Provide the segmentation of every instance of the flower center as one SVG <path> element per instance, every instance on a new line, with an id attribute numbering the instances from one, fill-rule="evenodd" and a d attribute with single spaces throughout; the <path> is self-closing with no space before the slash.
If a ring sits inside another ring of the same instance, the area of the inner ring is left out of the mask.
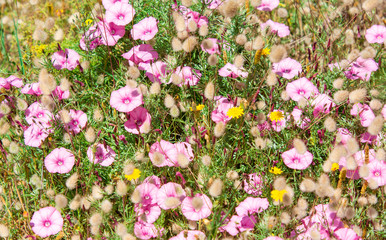
<path id="1" fill-rule="evenodd" d="M 57 165 L 61 166 L 62 164 L 63 166 L 63 161 L 62 160 L 58 160 L 57 163 Z"/>
<path id="2" fill-rule="evenodd" d="M 111 30 L 111 34 L 114 35 L 115 34 L 115 30 Z"/>
<path id="3" fill-rule="evenodd" d="M 74 120 L 73 123 L 73 125 L 77 126 L 79 122 L 76 120 Z"/>
<path id="4" fill-rule="evenodd" d="M 148 215 L 149 213 L 148 209 L 147 211 L 146 209 L 145 214 Z"/>
<path id="5" fill-rule="evenodd" d="M 119 20 L 123 20 L 124 16 L 123 15 L 119 15 L 118 18 Z"/>
<path id="6" fill-rule="evenodd" d="M 130 100 L 129 99 L 125 99 L 123 102 L 125 103 L 123 104 L 129 104 L 130 102 Z"/>
<path id="7" fill-rule="evenodd" d="M 38 116 L 39 118 L 43 117 L 43 113 L 39 113 Z"/>
<path id="8" fill-rule="evenodd" d="M 304 90 L 300 90 L 298 93 L 298 94 L 303 95 L 305 94 L 305 91 Z"/>
<path id="9" fill-rule="evenodd" d="M 144 198 L 147 200 L 150 198 L 147 194 Z"/>
<path id="10" fill-rule="evenodd" d="M 299 164 L 299 159 L 297 158 L 296 158 L 292 161 L 297 164 L 298 162 Z"/>
<path id="11" fill-rule="evenodd" d="M 379 177 L 381 175 L 380 172 L 376 171 L 374 174 L 374 176 Z"/>
<path id="12" fill-rule="evenodd" d="M 47 227 L 51 226 L 51 222 L 49 221 L 45 221 L 44 224 L 45 227 Z"/>

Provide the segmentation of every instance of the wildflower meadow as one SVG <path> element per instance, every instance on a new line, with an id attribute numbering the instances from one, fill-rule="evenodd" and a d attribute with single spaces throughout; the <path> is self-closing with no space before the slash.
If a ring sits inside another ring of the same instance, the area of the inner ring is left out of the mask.
<path id="1" fill-rule="evenodd" d="M 385 0 L 61 0 L 0 0 L 0 239 L 105 240 L 164 239 L 177 240 L 231 239 L 282 240 L 286 239 L 311 240 L 377 240 L 386 239 L 385 223 L 386 163 L 385 145 L 386 95 L 385 53 L 386 39 Z"/>

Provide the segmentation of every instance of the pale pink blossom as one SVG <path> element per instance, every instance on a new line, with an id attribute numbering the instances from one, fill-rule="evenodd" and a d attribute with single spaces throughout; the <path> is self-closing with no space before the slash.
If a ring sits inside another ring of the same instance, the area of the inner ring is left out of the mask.
<path id="1" fill-rule="evenodd" d="M 188 160 L 191 161 L 194 159 L 193 149 L 192 148 L 190 143 L 184 142 L 178 142 L 174 144 L 175 148 L 177 149 L 177 153 L 185 155 Z"/>
<path id="2" fill-rule="evenodd" d="M 133 110 L 143 104 L 143 97 L 139 89 L 135 88 L 130 88 L 129 86 L 125 86 L 111 93 L 110 101 L 110 105 L 118 111 L 121 112 L 129 112 Z"/>
<path id="3" fill-rule="evenodd" d="M 278 7 L 279 3 L 280 3 L 279 0 L 262 0 L 260 5 L 257 8 L 258 10 L 263 11 L 271 11 L 277 7 Z"/>
<path id="4" fill-rule="evenodd" d="M 307 99 L 311 96 L 314 95 L 319 94 L 319 92 L 315 85 L 305 77 L 303 77 L 299 79 L 291 82 L 287 84 L 286 89 L 286 91 L 292 100 L 297 101 L 298 101 L 303 98 Z"/>
<path id="5" fill-rule="evenodd" d="M 167 79 L 168 67 L 166 63 L 162 61 L 157 61 L 154 63 L 150 63 L 150 64 L 145 66 L 143 65 L 146 69 L 146 71 L 145 75 L 149 78 L 150 81 L 154 82 L 156 81 L 161 84 L 162 83 L 168 84 L 171 83 L 171 79 L 170 78 L 168 82 Z"/>
<path id="6" fill-rule="evenodd" d="M 24 132 L 24 143 L 28 146 L 35 147 L 39 147 L 44 140 L 48 137 L 48 130 L 42 128 L 35 124 L 31 124 Z"/>
<path id="7" fill-rule="evenodd" d="M 272 127 L 274 131 L 279 132 L 285 129 L 287 121 L 288 116 L 285 116 L 285 112 L 281 110 L 274 109 L 273 111 L 268 114 L 268 117 L 271 118 L 271 115 L 276 113 L 277 112 L 282 112 L 280 113 L 284 116 L 283 117 L 282 119 L 275 120 L 271 120 L 271 127 Z"/>
<path id="8" fill-rule="evenodd" d="M 51 58 L 52 63 L 55 68 L 59 70 L 64 68 L 70 70 L 70 71 L 75 69 L 79 64 L 80 56 L 75 50 L 69 49 L 65 49 L 64 51 L 62 50 L 59 51 L 54 53 Z"/>
<path id="9" fill-rule="evenodd" d="M 61 173 L 59 174 L 67 173 L 71 171 L 73 167 L 75 162 L 75 158 L 73 154 L 68 150 L 64 148 L 56 148 L 52 151 L 45 157 L 44 164 L 49 173 L 54 173 Z"/>
<path id="10" fill-rule="evenodd" d="M 386 119 L 386 104 L 385 104 L 382 109 L 381 112 L 381 113 L 383 117 L 385 121 Z"/>
<path id="11" fill-rule="evenodd" d="M 238 205 L 235 209 L 238 215 L 238 216 L 242 217 L 246 216 L 250 216 L 254 214 L 259 213 L 267 209 L 269 205 L 269 203 L 267 199 L 265 198 L 258 198 L 248 197 Z"/>
<path id="12" fill-rule="evenodd" d="M 169 166 L 176 166 L 174 165 L 178 164 L 177 159 L 178 152 L 177 149 L 174 144 L 164 140 L 159 141 L 161 142 L 155 142 L 151 147 L 149 153 L 149 157 L 153 164 L 158 167 Z M 162 154 L 164 158 L 164 161 L 160 164 L 154 162 L 154 152 L 158 152 Z"/>
<path id="13" fill-rule="evenodd" d="M 87 155 L 90 161 L 91 162 L 95 164 L 99 164 L 102 166 L 110 166 L 115 160 L 116 153 L 114 152 L 110 146 L 102 144 L 94 144 L 89 147 L 87 151 Z"/>
<path id="14" fill-rule="evenodd" d="M 286 166 L 292 169 L 297 169 L 302 170 L 308 168 L 308 166 L 312 163 L 313 157 L 313 155 L 308 151 L 307 150 L 304 154 L 300 154 L 295 150 L 297 149 L 293 148 L 281 154 L 281 155 Z"/>
<path id="15" fill-rule="evenodd" d="M 219 6 L 223 4 L 224 0 L 205 0 L 205 4 L 207 4 L 207 8 L 211 9 L 215 9 L 219 7 Z"/>
<path id="16" fill-rule="evenodd" d="M 150 183 L 156 185 L 157 188 L 160 188 L 162 183 L 161 182 L 160 178 L 157 176 L 153 175 L 151 176 L 150 176 L 144 179 L 143 182 L 144 183 Z"/>
<path id="17" fill-rule="evenodd" d="M 140 70 L 146 70 L 146 66 L 150 66 L 150 63 L 158 58 L 158 53 L 154 50 L 152 46 L 148 44 L 143 44 L 135 46 L 128 52 L 123 54 L 122 53 L 122 57 L 128 60 L 130 66 L 138 65 Z"/>
<path id="18" fill-rule="evenodd" d="M 135 12 L 134 8 L 130 4 L 123 2 L 115 2 L 114 4 L 107 9 L 105 15 L 107 23 L 108 22 L 112 22 L 120 26 L 124 26 L 128 24 L 132 21 L 135 14 Z"/>
<path id="19" fill-rule="evenodd" d="M 206 235 L 203 232 L 195 230 L 183 230 L 185 231 L 181 231 L 178 235 L 171 238 L 168 240 L 202 240 L 206 239 Z"/>
<path id="20" fill-rule="evenodd" d="M 52 91 L 53 96 L 57 98 L 57 100 L 61 101 L 60 100 L 69 98 L 70 94 L 69 90 L 63 91 L 60 86 L 57 86 L 54 91 Z"/>
<path id="21" fill-rule="evenodd" d="M 365 176 L 365 180 L 369 181 L 371 179 L 376 181 L 379 187 L 380 186 L 384 186 L 386 183 L 386 165 L 385 161 L 374 160 L 368 164 L 369 172 L 369 174 L 366 178 Z"/>
<path id="22" fill-rule="evenodd" d="M 314 108 L 313 115 L 316 117 L 320 115 L 321 114 L 328 114 L 331 110 L 332 108 L 336 106 L 336 105 L 330 97 L 326 94 L 319 94 L 311 101 L 311 105 L 315 107 Z"/>
<path id="23" fill-rule="evenodd" d="M 373 25 L 372 27 L 366 30 L 365 39 L 370 43 L 374 43 L 383 44 L 386 38 L 386 27 L 382 25 Z"/>
<path id="24" fill-rule="evenodd" d="M 189 220 L 193 221 L 197 221 L 201 219 L 206 218 L 211 215 L 212 211 L 211 212 L 212 207 L 212 203 L 208 196 L 204 195 L 206 194 L 200 194 L 198 193 L 193 196 L 195 197 L 186 197 L 183 201 L 181 205 L 181 210 L 183 215 Z M 203 204 L 202 205 L 201 209 L 195 209 L 192 203 L 192 202 L 194 198 L 199 198 L 201 199 Z"/>
<path id="25" fill-rule="evenodd" d="M 83 35 L 80 41 L 80 48 L 87 51 L 95 49 L 97 46 L 101 45 L 114 46 L 120 38 L 122 38 L 125 34 L 125 27 L 117 25 L 112 22 L 107 22 L 104 20 L 98 22 L 89 28 L 87 32 Z"/>
<path id="26" fill-rule="evenodd" d="M 86 126 L 87 120 L 87 116 L 84 112 L 80 110 L 76 110 L 70 109 L 69 114 L 71 118 L 71 120 L 67 125 L 68 129 L 76 134 L 77 134 Z"/>
<path id="27" fill-rule="evenodd" d="M 299 128 L 304 129 L 309 126 L 310 120 L 308 117 L 304 117 L 302 120 L 302 113 L 303 111 L 296 106 L 295 106 L 291 114 L 295 122 L 295 123 Z"/>
<path id="28" fill-rule="evenodd" d="M 237 215 L 233 215 L 229 221 L 226 225 L 222 227 L 225 231 L 227 231 L 230 235 L 235 236 L 240 232 L 241 224 L 242 219 L 243 217 Z"/>
<path id="29" fill-rule="evenodd" d="M 39 83 L 33 83 L 31 84 L 26 84 L 21 90 L 22 93 L 25 94 L 34 95 L 38 96 L 42 94 L 42 92 L 40 88 Z"/>
<path id="30" fill-rule="evenodd" d="M 259 174 L 258 176 L 257 173 L 253 173 L 251 174 L 250 174 L 243 180 L 244 190 L 249 194 L 256 196 L 258 196 L 262 194 L 263 184 L 263 182 Z"/>
<path id="31" fill-rule="evenodd" d="M 356 80 L 357 79 L 361 79 L 365 81 L 369 81 L 372 72 L 374 72 L 378 70 L 378 63 L 377 63 L 372 59 L 371 58 L 365 59 L 361 58 L 363 57 L 359 57 L 352 63 L 351 63 L 347 71 L 344 72 L 346 77 L 350 79 Z"/>
<path id="32" fill-rule="evenodd" d="M 180 87 L 184 85 L 191 86 L 197 85 L 202 75 L 200 71 L 187 66 L 181 68 L 180 66 L 176 68 L 175 73 L 176 74 L 182 78 L 184 80 L 177 86 L 181 86 Z"/>
<path id="33" fill-rule="evenodd" d="M 159 233 L 159 232 L 154 225 L 155 224 L 149 223 L 147 223 L 143 221 L 137 221 L 134 225 L 134 234 L 140 239 L 144 240 L 152 238 L 157 238 Z"/>
<path id="34" fill-rule="evenodd" d="M 131 30 L 131 34 L 134 40 L 138 40 L 139 39 L 144 41 L 148 41 L 152 39 L 157 33 L 158 32 L 157 21 L 158 20 L 153 17 L 148 17 L 135 24 Z"/>
<path id="35" fill-rule="evenodd" d="M 47 128 L 51 127 L 51 123 L 53 119 L 53 115 L 50 111 L 46 109 L 38 102 L 33 102 L 25 111 L 25 118 L 28 124 L 36 124 L 42 127 L 43 128 Z"/>
<path id="36" fill-rule="evenodd" d="M 287 79 L 291 79 L 298 75 L 302 72 L 302 67 L 300 63 L 293 59 L 289 58 L 286 58 L 277 63 L 274 63 L 272 68 L 273 72 L 282 77 Z"/>
<path id="37" fill-rule="evenodd" d="M 343 143 L 341 144 L 346 145 L 348 140 L 352 138 L 352 134 L 351 133 L 348 129 L 344 128 L 338 128 L 337 130 L 337 134 L 339 134 L 340 138 L 340 143 Z"/>
<path id="38" fill-rule="evenodd" d="M 290 33 L 289 27 L 284 24 L 276 22 L 275 22 L 269 19 L 267 22 L 263 23 L 260 24 L 261 29 L 263 30 L 267 27 L 271 27 L 270 28 L 271 33 L 275 33 L 276 34 L 281 38 L 288 36 Z"/>
<path id="39" fill-rule="evenodd" d="M 197 12 L 193 11 L 189 9 L 189 11 L 185 14 L 184 15 L 185 19 L 185 23 L 187 27 L 186 29 L 189 33 L 189 30 L 188 25 L 189 21 L 194 21 L 197 25 L 198 28 L 202 27 L 204 25 L 208 25 L 209 22 L 207 17 L 206 16 L 202 16 Z"/>
<path id="40" fill-rule="evenodd" d="M 129 0 L 102 0 L 102 3 L 106 10 L 107 9 L 108 9 L 113 6 L 116 2 L 120 2 L 128 4 L 129 2 Z"/>
<path id="41" fill-rule="evenodd" d="M 34 233 L 39 236 L 43 238 L 59 233 L 62 229 L 63 225 L 63 219 L 59 211 L 57 210 L 53 207 L 44 207 L 46 208 L 42 208 L 34 213 L 30 222 L 30 224 Z"/>
<path id="42" fill-rule="evenodd" d="M 141 107 L 138 107 L 133 110 L 127 113 L 128 120 L 125 122 L 124 126 L 126 130 L 127 131 L 134 134 L 140 134 L 145 133 L 146 129 L 150 129 L 151 123 L 151 116 L 145 108 Z"/>
<path id="43" fill-rule="evenodd" d="M 276 236 L 271 236 L 269 237 L 268 237 L 262 240 L 285 240 L 281 238 Z"/>
<path id="44" fill-rule="evenodd" d="M 213 54 L 220 54 L 219 46 L 218 43 L 219 41 L 217 39 L 213 38 L 207 38 L 207 40 L 210 40 L 213 44 L 212 48 L 210 49 L 208 49 L 204 48 L 203 44 L 201 44 L 201 47 L 202 51 L 206 52 L 212 55 Z"/>
<path id="45" fill-rule="evenodd" d="M 6 78 L 4 78 L 0 77 L 0 90 L 4 88 L 4 89 L 9 90 L 11 87 L 12 86 L 19 88 L 21 88 L 23 85 L 23 80 L 13 75 L 10 76 Z"/>
<path id="46" fill-rule="evenodd" d="M 244 71 L 246 69 L 242 68 L 239 68 L 234 65 L 230 63 L 227 63 L 225 66 L 219 69 L 219 75 L 223 77 L 237 78 L 240 77 L 245 78 L 248 76 L 248 72 Z"/>
<path id="47" fill-rule="evenodd" d="M 136 187 L 136 189 L 140 194 L 141 199 L 140 203 L 143 205 L 149 205 L 156 204 L 157 202 L 158 187 L 156 185 L 149 183 L 142 183 Z"/>
<path id="48" fill-rule="evenodd" d="M 357 233 L 353 230 L 348 228 L 340 228 L 333 233 L 336 238 L 340 240 L 361 240 L 362 238 L 356 234 Z"/>
<path id="49" fill-rule="evenodd" d="M 180 184 L 170 182 L 161 186 L 157 193 L 157 204 L 164 210 L 170 209 L 173 207 L 166 206 L 165 202 L 167 198 L 173 197 L 176 198 L 178 198 L 181 203 L 186 196 L 186 195 L 185 191 L 183 189 Z"/>
<path id="50" fill-rule="evenodd" d="M 136 212 L 136 216 L 140 218 L 143 221 L 147 223 L 154 223 L 159 217 L 161 213 L 161 210 L 159 206 L 155 204 L 149 204 L 145 205 L 141 204 L 135 204 L 134 211 Z"/>
<path id="51" fill-rule="evenodd" d="M 350 114 L 354 116 L 359 116 L 361 124 L 363 127 L 367 127 L 371 124 L 375 117 L 375 115 L 370 107 L 366 104 L 356 103 L 356 105 L 355 103 L 350 111 Z"/>
<path id="52" fill-rule="evenodd" d="M 224 103 L 220 103 L 214 111 L 212 111 L 211 115 L 211 119 L 216 123 L 221 122 L 226 123 L 232 119 L 233 118 L 227 115 L 227 114 L 230 108 L 234 107 L 234 104 L 229 102 L 222 102 Z"/>

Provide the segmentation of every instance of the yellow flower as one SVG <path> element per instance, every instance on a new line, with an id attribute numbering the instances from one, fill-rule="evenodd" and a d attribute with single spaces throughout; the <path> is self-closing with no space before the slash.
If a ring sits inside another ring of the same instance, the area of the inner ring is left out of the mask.
<path id="1" fill-rule="evenodd" d="M 195 108 L 195 110 L 192 109 L 194 108 L 190 107 L 190 111 L 201 111 L 205 106 L 206 105 L 201 104 L 199 106 L 198 104 Z"/>
<path id="2" fill-rule="evenodd" d="M 270 49 L 269 48 L 265 48 L 263 49 L 261 54 L 264 55 L 269 55 L 270 53 Z"/>
<path id="3" fill-rule="evenodd" d="M 281 202 L 283 201 L 283 197 L 286 192 L 287 194 L 287 191 L 285 190 L 274 190 L 272 191 L 271 192 L 271 198 L 275 200 L 276 201 L 281 201 Z"/>
<path id="4" fill-rule="evenodd" d="M 234 118 L 238 118 L 244 114 L 243 108 L 239 107 L 233 107 L 229 109 L 227 113 L 227 116 L 230 117 Z"/>
<path id="5" fill-rule="evenodd" d="M 284 120 L 284 114 L 280 111 L 276 110 L 276 111 L 271 112 L 269 115 L 270 120 L 273 121 L 280 121 Z"/>
<path id="6" fill-rule="evenodd" d="M 87 19 L 85 22 L 85 23 L 87 26 L 91 24 L 93 21 L 92 19 Z"/>
<path id="7" fill-rule="evenodd" d="M 276 174 L 274 175 L 281 174 L 283 172 L 280 168 L 274 167 L 273 167 L 268 171 L 271 173 Z"/>
<path id="8" fill-rule="evenodd" d="M 135 180 L 139 178 L 141 173 L 141 172 L 140 170 L 135 168 L 133 171 L 134 172 L 130 175 L 125 175 L 125 178 L 129 180 L 129 181 L 134 179 Z"/>
<path id="9" fill-rule="evenodd" d="M 285 7 L 285 4 L 279 3 L 280 8 L 281 7 Z"/>
<path id="10" fill-rule="evenodd" d="M 339 169 L 339 164 L 337 163 L 333 163 L 331 169 L 331 171 L 335 171 Z"/>

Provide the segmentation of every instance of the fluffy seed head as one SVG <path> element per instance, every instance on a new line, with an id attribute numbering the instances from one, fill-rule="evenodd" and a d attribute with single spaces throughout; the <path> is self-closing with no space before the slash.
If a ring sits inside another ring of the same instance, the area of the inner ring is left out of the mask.
<path id="1" fill-rule="evenodd" d="M 183 154 L 179 153 L 177 156 L 177 161 L 180 167 L 183 168 L 187 168 L 189 164 L 189 159 L 185 156 L 187 155 Z"/>
<path id="2" fill-rule="evenodd" d="M 363 2 L 362 7 L 365 11 L 369 12 L 371 11 L 375 8 L 380 4 L 382 3 L 382 1 L 376 0 L 367 0 Z"/>
<path id="3" fill-rule="evenodd" d="M 306 179 L 308 178 L 305 179 L 301 182 L 300 187 L 299 187 L 302 192 L 311 192 L 315 191 L 316 185 L 314 181 L 310 179 Z"/>
<path id="4" fill-rule="evenodd" d="M 174 37 L 172 40 L 171 44 L 172 46 L 173 51 L 178 52 L 176 51 L 181 51 L 182 49 L 182 43 L 179 38 Z"/>
<path id="5" fill-rule="evenodd" d="M 59 194 L 55 196 L 55 205 L 56 203 L 55 207 L 58 209 L 61 209 L 67 206 L 68 202 L 67 198 L 63 194 Z"/>
<path id="6" fill-rule="evenodd" d="M 94 185 L 92 188 L 92 196 L 95 200 L 99 200 L 103 198 L 103 191 L 98 185 Z"/>
<path id="7" fill-rule="evenodd" d="M 336 79 L 333 83 L 333 87 L 337 89 L 341 89 L 342 88 L 344 84 L 344 80 L 340 78 Z"/>
<path id="8" fill-rule="evenodd" d="M 71 201 L 69 205 L 69 208 L 72 210 L 76 210 L 80 207 L 81 201 L 82 196 L 81 198 L 81 196 L 77 194 Z"/>
<path id="9" fill-rule="evenodd" d="M 141 193 L 136 189 L 135 189 L 132 194 L 131 197 L 131 201 L 134 203 L 139 203 L 141 200 Z"/>
<path id="10" fill-rule="evenodd" d="M 381 148 L 377 150 L 376 153 L 376 159 L 380 160 L 381 161 L 385 161 L 386 157 L 386 151 L 383 149 Z"/>
<path id="11" fill-rule="evenodd" d="M 335 120 L 331 117 L 327 117 L 325 121 L 324 122 L 324 126 L 328 132 L 332 132 L 336 131 L 337 126 Z"/>
<path id="12" fill-rule="evenodd" d="M 291 216 L 286 212 L 282 212 L 281 216 L 280 214 L 280 219 L 281 223 L 287 225 L 291 220 Z"/>
<path id="13" fill-rule="evenodd" d="M 279 17 L 282 18 L 286 18 L 288 15 L 288 13 L 286 9 L 284 8 L 279 8 L 277 12 Z"/>
<path id="14" fill-rule="evenodd" d="M 175 101 L 173 97 L 171 95 L 167 94 L 165 97 L 164 102 L 165 107 L 170 108 L 174 106 L 175 105 Z"/>
<path id="15" fill-rule="evenodd" d="M 154 82 L 150 87 L 150 94 L 154 95 L 158 95 L 160 93 L 161 89 L 160 83 L 156 82 Z"/>
<path id="16" fill-rule="evenodd" d="M 266 82 L 268 86 L 273 86 L 277 84 L 278 83 L 276 74 L 273 72 L 271 70 L 267 77 Z"/>
<path id="17" fill-rule="evenodd" d="M 221 14 L 225 17 L 233 18 L 237 14 L 239 9 L 239 5 L 237 1 L 238 0 L 229 0 L 220 5 L 219 10 Z"/>
<path id="18" fill-rule="evenodd" d="M 223 186 L 223 181 L 222 183 L 221 179 L 215 179 L 209 189 L 209 194 L 213 197 L 217 197 L 221 195 Z"/>
<path id="19" fill-rule="evenodd" d="M 255 140 L 255 142 L 256 148 L 260 149 L 264 149 L 266 147 L 267 143 L 268 142 L 264 139 L 260 137 L 257 137 Z"/>
<path id="20" fill-rule="evenodd" d="M 213 83 L 214 82 L 208 82 L 208 83 L 205 88 L 204 93 L 205 98 L 207 98 L 209 100 L 213 100 L 214 98 L 215 91 L 215 87 Z"/>
<path id="21" fill-rule="evenodd" d="M 375 208 L 371 207 L 369 207 L 367 212 L 367 216 L 371 219 L 373 219 L 377 218 L 378 214 L 377 210 Z"/>
<path id="22" fill-rule="evenodd" d="M 175 24 L 175 25 L 177 32 L 181 32 L 185 30 L 186 26 L 185 25 L 185 21 L 184 17 L 180 14 L 176 12 L 173 12 L 173 17 Z"/>
<path id="23" fill-rule="evenodd" d="M 211 66 L 216 66 L 218 63 L 218 58 L 216 54 L 213 54 L 209 56 L 208 59 L 208 64 Z"/>
<path id="24" fill-rule="evenodd" d="M 165 158 L 163 154 L 159 152 L 155 152 L 153 155 L 153 161 L 155 165 L 161 165 L 165 160 Z"/>
<path id="25" fill-rule="evenodd" d="M 203 204 L 203 200 L 199 197 L 194 197 L 192 200 L 192 205 L 196 211 L 202 210 L 200 209 L 202 208 L 204 203 Z"/>
<path id="26" fill-rule="evenodd" d="M 202 158 L 202 162 L 205 166 L 209 166 L 211 163 L 211 157 L 208 155 L 204 155 Z"/>
<path id="27" fill-rule="evenodd" d="M 363 101 L 365 99 L 367 91 L 365 88 L 360 88 L 362 89 L 357 89 L 352 91 L 351 93 L 350 91 L 349 97 L 350 103 L 354 103 L 353 104 Z"/>
<path id="28" fill-rule="evenodd" d="M 205 35 L 206 37 L 209 31 L 208 26 L 209 25 L 206 24 L 202 25 L 199 29 L 199 35 L 204 37 Z"/>
<path id="29" fill-rule="evenodd" d="M 285 189 L 287 185 L 286 184 L 286 179 L 283 177 L 279 177 L 277 178 L 276 178 L 273 184 L 274 189 L 279 190 L 281 190 Z"/>
<path id="30" fill-rule="evenodd" d="M 241 34 L 237 35 L 235 40 L 238 45 L 243 45 L 247 42 L 247 38 L 244 34 Z"/>
<path id="31" fill-rule="evenodd" d="M 357 167 L 358 166 L 356 161 L 355 158 L 354 158 L 351 156 L 347 158 L 346 162 L 346 166 L 347 170 L 355 170 Z"/>
<path id="32" fill-rule="evenodd" d="M 332 163 L 329 159 L 327 160 L 323 163 L 323 164 L 322 168 L 325 173 L 327 173 L 331 172 Z"/>
<path id="33" fill-rule="evenodd" d="M 116 184 L 116 191 L 117 195 L 121 196 L 125 196 L 127 194 L 128 188 L 126 184 L 123 180 L 118 180 Z"/>
<path id="34" fill-rule="evenodd" d="M 178 206 L 181 202 L 177 197 L 169 197 L 165 199 L 165 206 L 169 208 L 174 208 Z"/>
<path id="35" fill-rule="evenodd" d="M 299 154 L 304 154 L 307 150 L 307 148 L 303 141 L 297 138 L 295 138 L 293 142 L 293 144 L 296 150 Z"/>
<path id="36" fill-rule="evenodd" d="M 78 177 L 79 177 L 78 173 L 75 172 L 75 173 L 70 176 L 66 181 L 66 187 L 70 190 L 75 189 L 76 185 L 77 185 Z"/>
<path id="37" fill-rule="evenodd" d="M 183 42 L 182 47 L 184 51 L 188 53 L 193 51 L 197 44 L 197 40 L 196 37 L 192 36 L 189 37 Z"/>
<path id="38" fill-rule="evenodd" d="M 362 196 L 358 198 L 357 202 L 360 207 L 366 206 L 368 203 L 368 201 L 366 197 Z"/>
<path id="39" fill-rule="evenodd" d="M 382 131 L 384 120 L 382 115 L 378 115 L 378 116 L 374 118 L 374 119 L 370 125 L 367 130 L 371 135 L 377 135 Z"/>
<path id="40" fill-rule="evenodd" d="M 381 101 L 377 99 L 374 99 L 370 101 L 369 105 L 372 110 L 377 110 L 381 109 L 383 105 Z"/>
<path id="41" fill-rule="evenodd" d="M 339 145 L 335 147 L 331 152 L 329 156 L 329 160 L 334 163 L 338 163 L 339 162 L 341 157 L 345 156 L 347 153 L 347 152 L 344 146 L 340 145 Z"/>
<path id="42" fill-rule="evenodd" d="M 50 95 L 53 90 L 55 90 L 55 89 L 57 85 L 53 75 L 49 74 L 47 70 L 43 68 L 40 72 L 39 75 L 39 84 L 40 88 L 45 95 Z"/>
<path id="43" fill-rule="evenodd" d="M 0 113 L 4 115 L 8 115 L 11 111 L 11 108 L 6 103 L 2 102 L 0 105 Z"/>
<path id="44" fill-rule="evenodd" d="M 32 37 L 35 41 L 39 41 L 44 42 L 48 39 L 48 35 L 44 30 L 40 28 L 36 28 L 32 35 Z"/>
<path id="45" fill-rule="evenodd" d="M 103 218 L 102 220 L 102 217 L 100 213 L 94 213 L 90 218 L 89 220 L 90 224 L 90 225 L 95 226 L 99 226 L 102 222 Z"/>
<path id="46" fill-rule="evenodd" d="M 111 211 L 113 206 L 111 202 L 108 200 L 106 199 L 102 201 L 101 206 L 101 210 L 105 213 L 107 213 Z"/>
<path id="47" fill-rule="evenodd" d="M 23 111 L 25 111 L 28 107 L 28 103 L 24 100 L 20 98 L 17 98 L 16 101 L 16 105 L 18 110 Z"/>
<path id="48" fill-rule="evenodd" d="M 85 138 L 87 142 L 92 143 L 94 142 L 96 138 L 96 134 L 94 129 L 91 127 L 90 127 L 86 130 L 85 134 Z"/>
<path id="49" fill-rule="evenodd" d="M 334 95 L 334 98 L 335 102 L 340 103 L 345 101 L 345 99 L 346 101 L 349 95 L 349 92 L 346 90 L 339 90 L 341 91 L 337 91 Z"/>
<path id="50" fill-rule="evenodd" d="M 264 41 L 262 37 L 259 36 L 255 38 L 252 42 L 252 49 L 255 50 L 259 50 L 263 48 L 264 46 Z"/>
<path id="51" fill-rule="evenodd" d="M 346 145 L 347 149 L 350 154 L 353 154 L 359 151 L 359 145 L 355 138 L 350 138 L 349 140 L 348 138 Z"/>
<path id="52" fill-rule="evenodd" d="M 172 117 L 177 118 L 179 116 L 180 112 L 179 108 L 175 105 L 173 105 L 170 109 L 170 114 Z"/>
<path id="53" fill-rule="evenodd" d="M 236 56 L 234 60 L 234 64 L 235 66 L 240 68 L 243 67 L 244 63 L 245 60 L 243 56 L 239 54 L 239 55 Z"/>
<path id="54" fill-rule="evenodd" d="M 120 223 L 118 223 L 115 228 L 115 230 L 116 234 L 122 237 L 123 236 L 127 234 L 127 229 L 125 225 L 126 224 Z"/>
<path id="55" fill-rule="evenodd" d="M 226 128 L 226 127 L 225 123 L 221 122 L 218 122 L 215 126 L 214 131 L 214 135 L 217 139 L 218 138 L 224 135 Z"/>
<path id="56" fill-rule="evenodd" d="M 361 178 L 365 178 L 369 176 L 369 169 L 367 164 L 363 164 L 359 169 L 359 175 Z"/>
<path id="57" fill-rule="evenodd" d="M 369 188 L 374 190 L 378 188 L 379 187 L 378 183 L 375 179 L 371 178 L 370 180 L 369 178 L 368 185 Z"/>
<path id="58" fill-rule="evenodd" d="M 52 97 L 47 95 L 42 95 L 41 98 L 41 102 L 42 106 L 50 111 L 53 111 L 55 107 L 55 103 Z"/>
<path id="59" fill-rule="evenodd" d="M 0 224 L 0 237 L 5 238 L 7 238 L 9 235 L 9 230 L 7 226 L 3 224 Z"/>
<path id="60" fill-rule="evenodd" d="M 283 59 L 287 57 L 287 52 L 286 48 L 282 45 L 275 45 L 271 48 L 271 52 L 269 57 L 271 62 L 273 63 L 277 63 L 281 61 Z"/>
<path id="61" fill-rule="evenodd" d="M 202 41 L 202 46 L 206 49 L 208 50 L 209 49 L 213 48 L 213 41 L 209 39 L 206 39 Z"/>
<path id="62" fill-rule="evenodd" d="M 98 108 L 94 110 L 93 115 L 93 120 L 97 122 L 99 122 L 103 121 L 104 117 L 102 111 Z"/>

